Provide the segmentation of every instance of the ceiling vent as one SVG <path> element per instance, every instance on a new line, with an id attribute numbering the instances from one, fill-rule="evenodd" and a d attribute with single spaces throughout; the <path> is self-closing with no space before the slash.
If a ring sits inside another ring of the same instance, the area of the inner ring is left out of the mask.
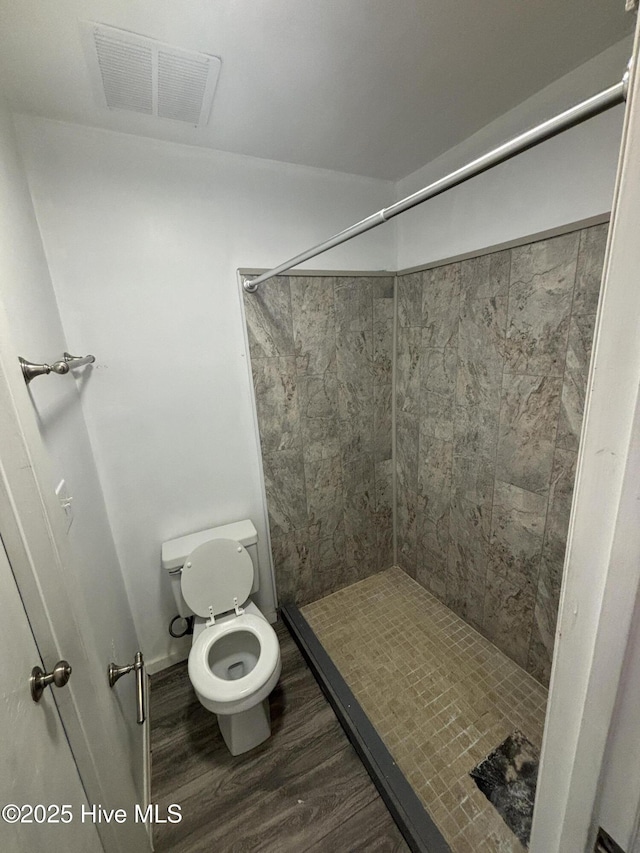
<path id="1" fill-rule="evenodd" d="M 218 57 L 179 48 L 142 36 L 101 24 L 83 22 L 82 27 L 86 54 L 95 94 L 101 106 L 113 110 L 126 110 L 189 123 L 196 126 L 205 125 L 208 121 L 221 63 Z"/>

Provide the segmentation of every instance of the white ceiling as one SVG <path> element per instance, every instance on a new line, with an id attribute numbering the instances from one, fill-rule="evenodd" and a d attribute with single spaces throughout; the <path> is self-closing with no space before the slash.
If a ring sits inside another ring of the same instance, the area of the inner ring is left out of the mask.
<path id="1" fill-rule="evenodd" d="M 404 177 L 632 31 L 633 16 L 625 13 L 623 0 L 325 0 L 0 0 L 0 79 L 5 95 L 15 111 L 282 161 L 393 180 Z M 107 111 L 94 102 L 80 36 L 79 20 L 91 20 L 139 33 L 177 46 L 220 56 L 222 68 L 209 125 L 201 128 L 133 113 Z"/>

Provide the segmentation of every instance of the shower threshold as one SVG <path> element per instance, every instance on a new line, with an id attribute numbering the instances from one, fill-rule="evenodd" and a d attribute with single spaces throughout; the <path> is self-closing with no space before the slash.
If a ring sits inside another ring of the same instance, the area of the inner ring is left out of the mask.
<path id="1" fill-rule="evenodd" d="M 283 617 L 412 851 L 467 853 L 523 853 L 526 849 L 471 777 L 470 772 L 516 731 L 522 734 L 536 749 L 540 747 L 546 709 L 547 690 L 403 571 L 395 566 L 301 608 L 283 607 Z"/>

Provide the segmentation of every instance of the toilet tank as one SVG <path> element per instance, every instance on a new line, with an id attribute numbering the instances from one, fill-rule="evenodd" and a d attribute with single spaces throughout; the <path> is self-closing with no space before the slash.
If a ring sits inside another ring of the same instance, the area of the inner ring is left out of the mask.
<path id="1" fill-rule="evenodd" d="M 192 612 L 184 600 L 181 590 L 181 578 L 182 568 L 188 556 L 200 545 L 213 539 L 222 538 L 235 540 L 245 547 L 252 559 L 254 570 L 254 581 L 251 591 L 253 595 L 259 588 L 259 579 L 257 547 L 257 532 L 251 520 L 246 520 L 207 529 L 165 542 L 162 546 L 162 568 L 168 572 L 179 615 L 185 617 L 192 615 Z"/>

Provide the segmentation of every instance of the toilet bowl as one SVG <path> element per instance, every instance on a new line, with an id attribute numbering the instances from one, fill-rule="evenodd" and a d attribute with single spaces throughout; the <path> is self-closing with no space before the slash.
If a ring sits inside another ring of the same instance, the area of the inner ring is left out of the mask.
<path id="1" fill-rule="evenodd" d="M 232 755 L 238 755 L 260 744 L 271 735 L 268 697 L 278 681 L 281 670 L 280 648 L 274 629 L 249 597 L 254 581 L 254 563 L 246 548 L 238 540 L 217 537 L 202 542 L 185 558 L 180 577 L 181 594 L 185 603 L 195 616 L 192 646 L 188 661 L 188 674 L 198 700 L 208 710 L 217 715 L 218 726 Z M 163 545 L 163 564 L 166 550 Z"/>

